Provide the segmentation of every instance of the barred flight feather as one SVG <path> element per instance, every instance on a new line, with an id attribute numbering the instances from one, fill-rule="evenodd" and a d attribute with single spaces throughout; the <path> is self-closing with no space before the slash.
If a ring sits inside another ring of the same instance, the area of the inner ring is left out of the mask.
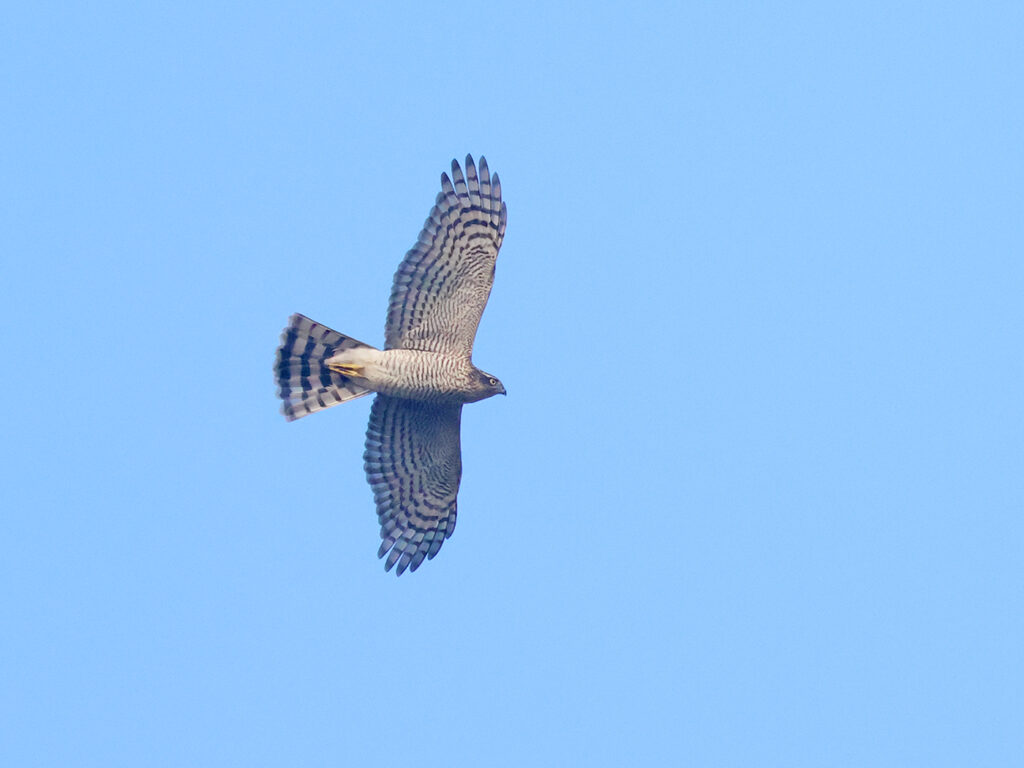
<path id="1" fill-rule="evenodd" d="M 461 477 L 460 429 L 461 405 L 436 405 L 377 394 L 371 411 L 364 456 L 366 476 L 373 490 L 383 539 L 377 555 L 382 558 L 386 555 L 385 568 L 389 570 L 396 565 L 399 576 L 407 569 L 415 571 L 425 558 L 432 559 L 455 528 L 457 513 L 457 495 Z"/>
<path id="2" fill-rule="evenodd" d="M 457 161 L 452 162 L 452 178 L 442 173 L 442 188 L 413 248 L 409 250 L 395 274 L 387 319 L 385 349 L 400 348 L 470 355 L 476 331 L 493 283 L 495 261 L 503 239 L 507 216 L 498 176 L 491 177 L 485 159 L 481 157 L 479 171 L 471 156 L 467 156 L 465 176 Z"/>
<path id="3" fill-rule="evenodd" d="M 290 421 L 343 402 L 369 394 L 370 390 L 327 368 L 325 361 L 339 352 L 348 349 L 371 346 L 339 333 L 300 314 L 293 314 L 282 334 L 274 368 L 283 415 Z"/>

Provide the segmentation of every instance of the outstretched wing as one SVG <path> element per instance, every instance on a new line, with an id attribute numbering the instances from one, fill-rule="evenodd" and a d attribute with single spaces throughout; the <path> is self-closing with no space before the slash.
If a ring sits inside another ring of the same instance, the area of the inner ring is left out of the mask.
<path id="1" fill-rule="evenodd" d="M 497 174 L 491 177 L 485 159 L 480 157 L 479 174 L 471 156 L 467 155 L 465 177 L 456 161 L 452 161 L 452 177 L 442 173 L 442 188 L 414 247 L 407 253 L 395 274 L 386 326 L 385 349 L 400 348 L 470 355 L 476 331 L 493 283 L 495 262 L 504 234 L 507 215 Z"/>
<path id="2" fill-rule="evenodd" d="M 415 571 L 425 558 L 434 558 L 445 539 L 452 535 L 456 522 L 456 501 L 461 475 L 460 429 L 461 405 L 436 405 L 377 394 L 371 411 L 364 456 L 364 468 L 374 493 L 383 541 L 378 552 L 379 558 L 388 555 L 384 569 L 389 570 L 397 563 L 397 574 L 401 575 L 407 567 Z"/>

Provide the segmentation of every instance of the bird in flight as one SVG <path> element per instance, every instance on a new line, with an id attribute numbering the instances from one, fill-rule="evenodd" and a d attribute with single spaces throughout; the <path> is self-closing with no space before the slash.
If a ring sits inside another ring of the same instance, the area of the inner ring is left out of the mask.
<path id="1" fill-rule="evenodd" d="M 406 254 L 394 276 L 386 323 L 383 350 L 356 340 L 295 313 L 282 333 L 274 368 L 283 415 L 290 421 L 355 398 L 376 393 L 370 416 L 364 452 L 364 468 L 375 499 L 382 541 L 377 555 L 400 576 L 406 569 L 415 571 L 425 558 L 432 559 L 455 529 L 461 469 L 460 426 L 462 405 L 506 392 L 498 378 L 475 367 L 471 360 L 474 338 L 493 283 L 496 259 L 505 233 L 507 213 L 497 173 L 492 176 L 482 156 L 478 165 L 467 155 L 464 174 L 457 161 L 441 177 L 441 189 L 414 245 Z"/>

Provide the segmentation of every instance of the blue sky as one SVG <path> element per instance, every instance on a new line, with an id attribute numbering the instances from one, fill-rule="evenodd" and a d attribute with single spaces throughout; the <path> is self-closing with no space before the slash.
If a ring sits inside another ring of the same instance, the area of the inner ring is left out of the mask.
<path id="1" fill-rule="evenodd" d="M 1014 3 L 714 4 L 288 4 L 31 4 L 6 10 L 0 42 L 0 233 L 3 369 L 8 386 L 0 548 L 0 763 L 15 766 L 330 766 L 406 762 L 426 766 L 1006 766 L 1020 759 L 1023 742 L 1024 414 L 1022 10 Z M 368 398 L 287 425 L 278 412 L 270 368 L 280 328 L 297 311 L 370 343 L 381 343 L 391 276 L 426 215 L 452 157 L 483 154 L 501 177 L 510 216 L 493 294 L 476 339 L 475 362 L 503 380 L 510 395 L 467 407 L 463 420 L 464 471 L 458 529 L 437 558 L 398 580 L 377 561 L 378 528 L 361 463 Z"/>

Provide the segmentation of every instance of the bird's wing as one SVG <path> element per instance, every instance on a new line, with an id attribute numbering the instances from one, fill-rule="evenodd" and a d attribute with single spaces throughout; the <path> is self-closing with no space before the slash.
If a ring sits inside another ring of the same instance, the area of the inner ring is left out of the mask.
<path id="1" fill-rule="evenodd" d="M 379 557 L 387 556 L 384 569 L 389 570 L 397 564 L 397 574 L 401 575 L 408 567 L 414 572 L 425 558 L 434 558 L 445 539 L 451 536 L 456 524 L 456 501 L 461 475 L 460 431 L 461 405 L 436 405 L 377 394 L 371 410 L 364 457 L 367 479 L 373 489 L 383 540 L 378 553 Z"/>
<path id="2" fill-rule="evenodd" d="M 465 177 L 456 161 L 452 161 L 452 177 L 442 173 L 442 188 L 414 246 L 405 256 L 394 277 L 386 326 L 386 349 L 405 348 L 470 356 L 476 331 L 493 283 L 495 263 L 505 230 L 507 215 L 497 174 L 491 177 L 485 159 L 481 157 L 478 171 L 471 156 L 467 156 Z"/>

